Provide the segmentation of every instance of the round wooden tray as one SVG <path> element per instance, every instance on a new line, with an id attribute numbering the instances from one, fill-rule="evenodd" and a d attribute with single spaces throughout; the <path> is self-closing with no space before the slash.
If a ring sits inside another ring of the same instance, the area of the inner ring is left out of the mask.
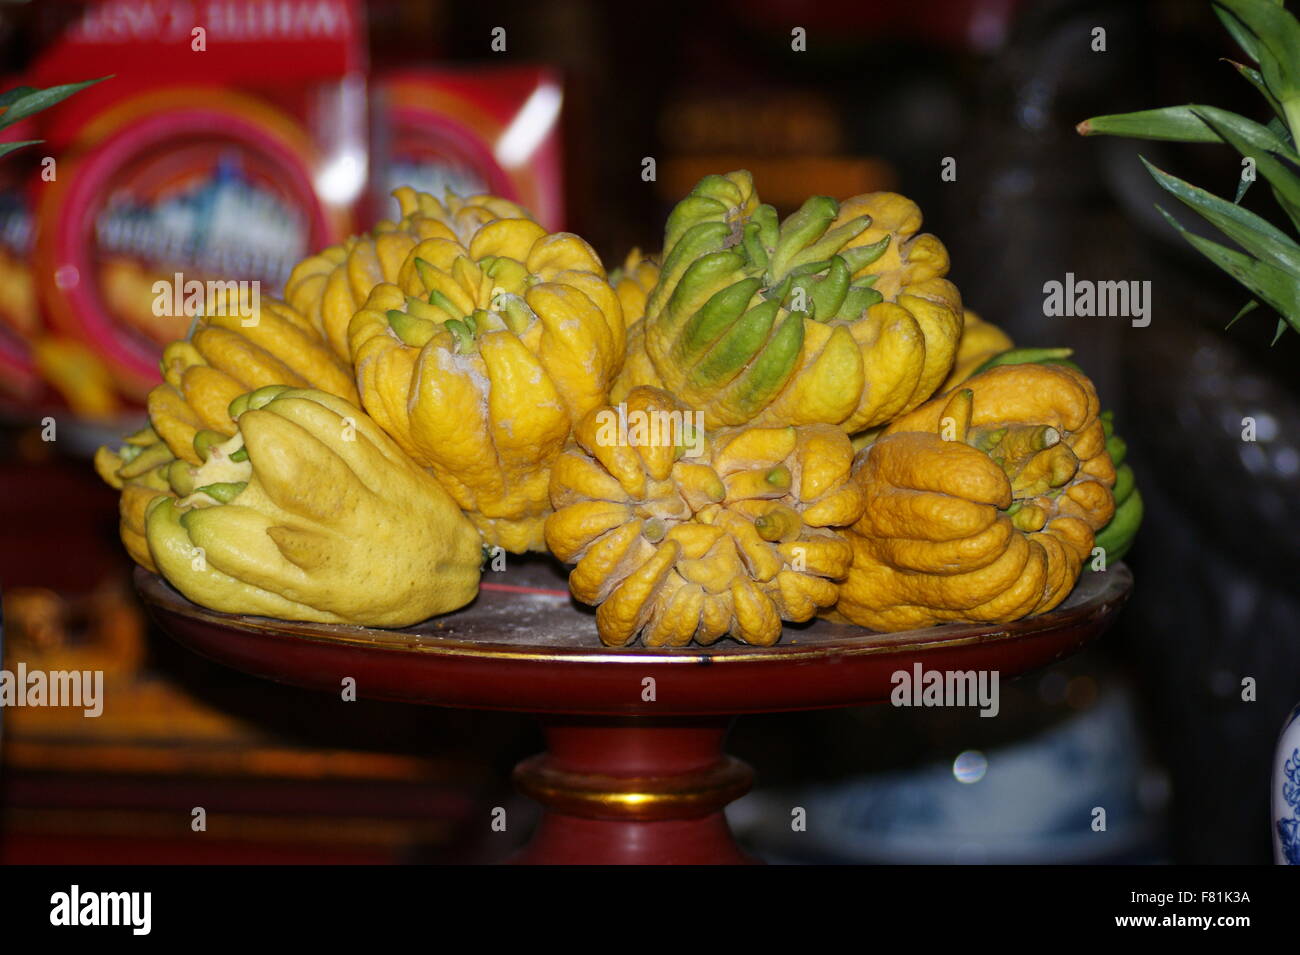
<path id="1" fill-rule="evenodd" d="M 752 772 L 720 752 L 725 729 L 734 715 L 866 704 L 888 700 L 898 670 L 987 670 L 1007 679 L 1073 653 L 1107 628 L 1132 589 L 1132 576 L 1124 565 L 1084 575 L 1068 600 L 1049 615 L 997 626 L 956 624 L 886 635 L 827 621 L 788 626 L 779 645 L 764 649 L 724 641 L 709 647 L 662 649 L 602 647 L 592 613 L 568 597 L 563 568 L 546 558 L 514 559 L 508 573 L 486 575 L 481 595 L 467 608 L 401 631 L 300 623 L 212 612 L 189 602 L 158 576 L 136 569 L 136 587 L 160 625 L 180 642 L 213 660 L 268 679 L 338 693 L 344 678 L 352 677 L 361 696 L 449 706 L 533 712 L 543 716 L 549 750 L 520 765 L 515 776 L 521 788 L 547 806 L 544 822 L 519 861 L 566 862 L 744 862 L 727 831 L 721 809 L 752 784 Z"/>

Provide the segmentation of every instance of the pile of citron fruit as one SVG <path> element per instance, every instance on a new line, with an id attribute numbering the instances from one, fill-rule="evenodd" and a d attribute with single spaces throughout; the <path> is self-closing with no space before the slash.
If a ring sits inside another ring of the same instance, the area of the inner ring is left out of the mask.
<path id="1" fill-rule="evenodd" d="M 1141 499 L 1093 385 L 1061 349 L 1016 349 L 1001 331 L 964 310 L 941 241 L 922 232 L 918 206 L 895 193 L 811 199 L 782 221 L 743 171 L 706 177 L 670 213 L 661 256 L 632 255 L 612 274 L 580 236 L 546 230 L 514 203 L 492 196 L 438 198 L 398 189 L 401 217 L 299 263 L 278 300 L 263 297 L 259 313 L 203 316 L 162 354 L 163 381 L 148 397 L 149 426 L 97 454 L 97 471 L 120 492 L 121 536 L 132 557 L 200 605 L 227 613 L 398 628 L 462 607 L 475 598 L 485 555 L 546 550 L 571 567 L 570 591 L 595 609 L 599 636 L 608 645 L 680 646 L 729 638 L 764 646 L 779 641 L 783 625 L 820 615 L 887 632 L 952 621 L 1005 622 L 1049 611 L 1067 597 L 1083 571 L 1122 557 L 1141 518 Z"/>

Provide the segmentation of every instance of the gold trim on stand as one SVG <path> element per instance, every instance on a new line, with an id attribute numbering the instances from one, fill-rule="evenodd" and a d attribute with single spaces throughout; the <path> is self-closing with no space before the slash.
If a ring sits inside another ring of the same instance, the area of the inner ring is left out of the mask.
<path id="1" fill-rule="evenodd" d="M 542 754 L 520 762 L 513 773 L 519 790 L 551 811 L 573 816 L 631 821 L 654 821 L 695 818 L 720 811 L 729 803 L 748 792 L 754 781 L 753 771 L 746 763 L 725 755 L 716 764 L 694 772 L 653 778 L 619 777 L 568 772 L 551 766 L 548 755 Z"/>

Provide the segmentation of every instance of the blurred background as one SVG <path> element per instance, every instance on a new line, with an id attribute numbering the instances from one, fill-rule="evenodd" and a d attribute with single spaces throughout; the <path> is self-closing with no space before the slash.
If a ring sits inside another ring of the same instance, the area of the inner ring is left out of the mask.
<path id="1" fill-rule="evenodd" d="M 584 0 L 513 5 L 375 0 L 77 3 L 0 3 L 1 88 L 111 78 L 5 131 L 4 140 L 45 140 L 0 159 L 0 545 L 4 668 L 104 669 L 109 706 L 98 720 L 54 708 L 6 708 L 0 750 L 0 862 L 499 861 L 526 831 L 490 832 L 490 807 L 532 812 L 508 787 L 509 766 L 541 747 L 529 718 L 364 702 L 345 708 L 206 663 L 151 628 L 130 588 L 130 563 L 116 537 L 117 499 L 90 468 L 93 448 L 139 426 L 161 345 L 186 331 L 152 314 L 152 281 L 176 271 L 281 282 L 298 258 L 394 214 L 393 186 L 500 192 L 589 241 L 612 269 L 634 247 L 657 251 L 667 210 L 704 173 L 750 168 L 762 196 L 788 213 L 808 195 L 895 189 L 915 199 L 949 250 L 964 303 L 1026 345 L 1071 345 L 1127 441 L 1148 516 L 1129 562 L 1138 585 L 1115 630 L 1088 652 L 1003 687 L 1001 715 L 881 708 L 749 717 L 737 722 L 728 749 L 757 768 L 760 785 L 729 813 L 742 842 L 771 860 L 797 862 L 1269 862 L 1269 771 L 1278 728 L 1300 696 L 1300 606 L 1295 541 L 1300 532 L 1300 400 L 1295 333 L 1270 346 L 1275 321 L 1263 308 L 1225 329 L 1248 295 L 1197 255 L 1154 211 L 1161 197 L 1137 156 L 1229 196 L 1242 167 L 1227 147 L 1080 138 L 1072 127 L 1088 116 L 1194 101 L 1259 116 L 1259 97 L 1220 57 L 1239 55 L 1204 1 L 980 0 L 607 4 Z M 1043 317 L 1043 282 L 1079 277 L 1152 282 L 1152 321 Z M 209 811 L 209 836 L 191 838 L 190 807 Z M 809 809 L 809 832 L 789 832 L 790 805 Z M 1107 833 L 1087 829 L 1092 806 L 1107 807 Z M 1244 203 L 1277 219 L 1263 188 Z M 1241 441 L 1242 417 L 1256 418 L 1259 441 Z M 193 26 L 205 26 L 206 50 L 193 49 Z M 806 30 L 806 50 L 791 50 L 794 28 Z"/>

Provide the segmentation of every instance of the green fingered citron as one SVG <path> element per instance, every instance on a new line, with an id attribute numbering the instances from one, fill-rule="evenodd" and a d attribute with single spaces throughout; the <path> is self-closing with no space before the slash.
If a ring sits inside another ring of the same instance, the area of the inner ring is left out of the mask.
<path id="1" fill-rule="evenodd" d="M 1132 466 L 1126 462 L 1127 444 L 1113 431 L 1113 412 L 1105 411 L 1101 416 L 1107 439 L 1106 446 L 1116 469 L 1116 481 L 1113 491 L 1116 506 L 1113 518 L 1097 533 L 1094 546 L 1103 549 L 1107 564 L 1123 559 L 1132 547 L 1144 515 L 1144 504 L 1136 483 Z"/>
<path id="2" fill-rule="evenodd" d="M 772 206 L 760 203 L 748 172 L 739 171 L 706 177 L 673 210 L 666 226 L 663 264 L 656 286 L 646 300 L 644 320 L 630 337 L 632 353 L 611 394 L 617 402 L 638 385 L 663 387 L 703 412 L 709 427 L 747 424 L 827 423 L 852 433 L 881 424 L 930 398 L 951 368 L 963 320 L 959 293 L 946 279 L 948 255 L 937 238 L 919 233 L 921 217 L 914 203 L 893 193 L 873 193 L 841 202 L 815 195 L 782 222 Z"/>

